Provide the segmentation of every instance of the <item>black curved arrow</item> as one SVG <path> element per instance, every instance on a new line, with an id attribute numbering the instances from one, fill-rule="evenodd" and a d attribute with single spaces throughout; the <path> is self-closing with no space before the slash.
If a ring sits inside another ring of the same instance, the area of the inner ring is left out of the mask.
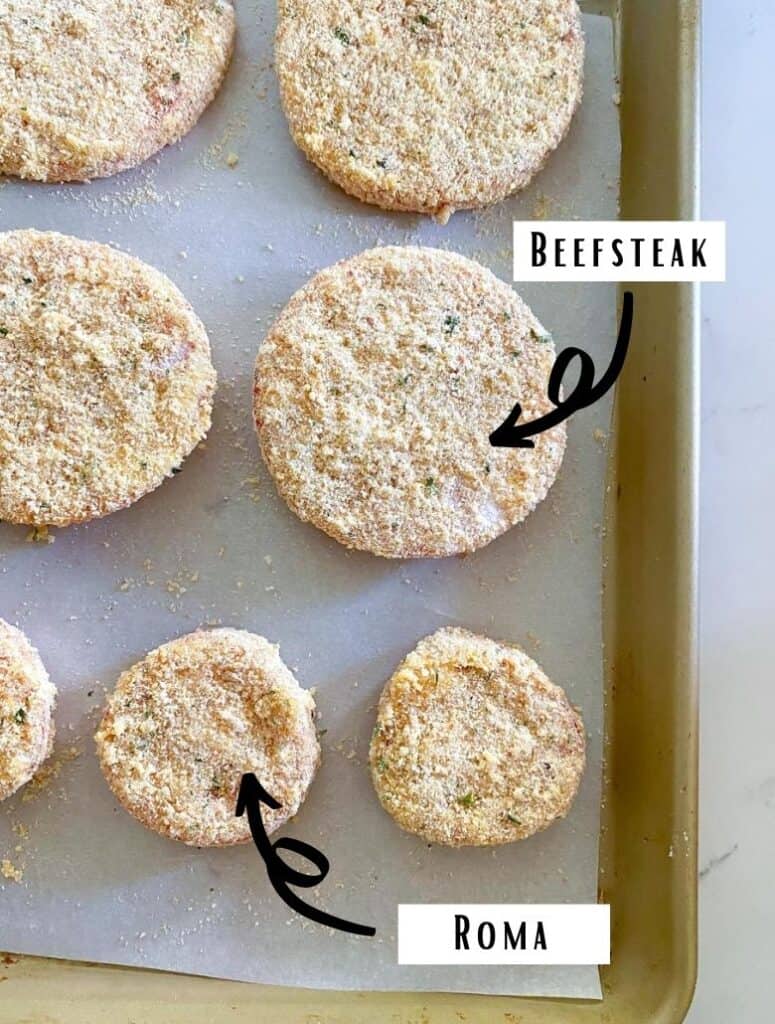
<path id="1" fill-rule="evenodd" d="M 235 813 L 238 817 L 247 813 L 251 833 L 257 849 L 265 863 L 269 880 L 276 893 L 291 909 L 312 920 L 336 929 L 360 935 L 374 936 L 377 929 L 337 917 L 308 904 L 290 890 L 289 885 L 305 888 L 317 886 L 325 879 L 329 870 L 329 861 L 323 853 L 306 842 L 288 837 L 280 838 L 273 843 L 269 840 L 262 820 L 261 805 L 265 804 L 271 809 L 278 809 L 281 805 L 266 791 L 253 773 L 246 773 L 242 776 Z M 276 852 L 281 849 L 287 850 L 307 860 L 317 868 L 317 873 L 308 873 L 297 870 L 283 860 Z"/>
<path id="2" fill-rule="evenodd" d="M 595 385 L 595 367 L 592 358 L 583 350 L 573 347 L 566 348 L 557 356 L 548 381 L 547 396 L 556 408 L 538 419 L 521 424 L 517 423 L 522 413 L 521 403 L 517 402 L 508 416 L 489 436 L 490 444 L 495 447 L 524 448 L 534 448 L 534 442 L 529 438 L 561 423 L 575 412 L 596 402 L 613 386 L 623 367 L 629 344 L 632 329 L 634 301 L 632 292 L 624 291 L 623 296 L 621 319 L 615 348 L 609 366 Z M 578 380 L 573 390 L 564 400 L 561 396 L 562 380 L 568 368 L 575 358 L 580 364 Z"/>

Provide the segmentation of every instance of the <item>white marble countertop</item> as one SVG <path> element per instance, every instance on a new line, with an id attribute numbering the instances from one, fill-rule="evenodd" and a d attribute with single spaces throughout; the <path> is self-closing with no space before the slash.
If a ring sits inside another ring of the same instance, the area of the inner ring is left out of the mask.
<path id="1" fill-rule="evenodd" d="M 775 661 L 775 594 L 773 590 L 775 483 L 775 283 L 773 244 L 775 233 L 772 188 L 775 136 L 772 130 L 772 102 L 775 79 L 775 4 L 770 0 L 705 0 L 703 19 L 703 217 L 728 220 L 727 284 L 706 286 L 703 292 L 701 546 L 701 726 L 700 967 L 696 996 L 687 1020 L 692 1024 L 764 1024 L 775 1019 L 772 1006 L 772 971 L 775 960 L 775 893 L 772 880 L 775 849 L 775 694 L 772 666 Z"/>

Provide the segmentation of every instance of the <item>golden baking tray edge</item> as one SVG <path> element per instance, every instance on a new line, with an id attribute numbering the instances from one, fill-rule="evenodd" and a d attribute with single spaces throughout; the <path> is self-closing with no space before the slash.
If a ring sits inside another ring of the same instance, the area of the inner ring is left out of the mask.
<path id="1" fill-rule="evenodd" d="M 697 709 L 696 624 L 699 325 L 696 285 L 636 284 L 634 341 L 617 392 L 607 505 L 604 615 L 606 650 L 606 768 L 601 845 L 600 896 L 612 906 L 612 966 L 602 969 L 604 999 L 596 1002 L 445 994 L 343 993 L 287 989 L 28 957 L 0 965 L 0 1023 L 11 1024 L 219 1024 L 223 1021 L 269 1024 L 493 1024 L 677 1024 L 687 1012 L 696 976 Z M 698 196 L 697 122 L 698 112 L 699 0 L 604 0 L 582 4 L 585 10 L 615 17 L 621 84 L 622 171 L 621 216 L 626 219 L 690 219 L 696 216 Z"/>

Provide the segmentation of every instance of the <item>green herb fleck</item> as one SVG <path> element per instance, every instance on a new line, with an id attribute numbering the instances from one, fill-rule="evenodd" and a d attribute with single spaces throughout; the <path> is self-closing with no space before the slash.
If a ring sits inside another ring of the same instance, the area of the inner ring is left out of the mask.
<path id="1" fill-rule="evenodd" d="M 376 161 L 377 166 L 385 170 L 387 166 L 387 162 L 386 158 L 381 158 Z"/>
<path id="2" fill-rule="evenodd" d="M 341 27 L 337 26 L 334 30 L 334 34 L 337 39 L 345 45 L 349 45 L 351 41 L 350 36 L 346 30 Z"/>
<path id="3" fill-rule="evenodd" d="M 489 475 L 491 471 L 491 467 L 489 463 L 485 463 L 485 474 Z"/>
<path id="4" fill-rule="evenodd" d="M 426 491 L 430 494 L 436 492 L 437 488 L 435 478 L 431 477 L 427 477 L 424 484 Z"/>
<path id="5" fill-rule="evenodd" d="M 173 466 L 171 472 L 174 476 L 182 472 L 182 467 L 180 466 Z"/>
<path id="6" fill-rule="evenodd" d="M 19 724 L 23 724 L 26 719 L 26 711 L 21 707 L 14 713 L 14 720 Z"/>
<path id="7" fill-rule="evenodd" d="M 398 386 L 403 387 L 407 385 L 412 375 L 408 373 L 401 376 L 399 376 L 398 382 Z"/>
<path id="8" fill-rule="evenodd" d="M 509 812 L 506 816 L 509 822 L 518 826 L 522 824 L 520 820 L 511 813 Z"/>
<path id="9" fill-rule="evenodd" d="M 388 765 L 384 758 L 379 758 L 376 764 L 377 772 L 383 772 L 387 769 Z"/>
<path id="10" fill-rule="evenodd" d="M 460 317 L 455 314 L 446 314 L 444 321 L 443 330 L 445 334 L 451 335 L 460 324 Z"/>
<path id="11" fill-rule="evenodd" d="M 429 17 L 424 14 L 420 14 L 416 17 L 416 21 L 425 26 L 430 26 L 431 22 Z"/>
<path id="12" fill-rule="evenodd" d="M 1 328 L 0 326 L 0 336 L 5 337 L 8 335 L 9 331 L 7 327 L 2 326 Z"/>
<path id="13" fill-rule="evenodd" d="M 28 276 L 24 276 L 22 279 L 24 284 L 32 284 L 33 282 L 33 278 Z"/>
<path id="14" fill-rule="evenodd" d="M 511 314 L 507 311 L 505 309 L 502 313 L 503 320 L 504 319 L 508 321 L 512 319 L 512 318 Z"/>
<path id="15" fill-rule="evenodd" d="M 148 462 L 146 461 L 141 461 L 140 463 L 140 467 L 143 471 L 148 469 Z"/>
<path id="16" fill-rule="evenodd" d="M 179 83 L 181 79 L 181 75 L 179 71 L 176 71 L 172 73 L 172 81 L 177 84 Z"/>
<path id="17" fill-rule="evenodd" d="M 477 803 L 477 797 L 472 792 L 468 792 L 456 800 L 458 804 L 466 808 L 471 808 Z"/>
<path id="18" fill-rule="evenodd" d="M 349 152 L 349 156 L 354 159 L 357 159 L 357 155 L 354 149 L 350 147 Z"/>

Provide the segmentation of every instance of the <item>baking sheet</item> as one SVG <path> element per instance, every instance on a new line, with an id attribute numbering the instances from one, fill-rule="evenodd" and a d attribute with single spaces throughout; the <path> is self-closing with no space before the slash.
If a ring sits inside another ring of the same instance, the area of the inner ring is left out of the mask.
<path id="1" fill-rule="evenodd" d="M 27 530 L 0 525 L 0 616 L 19 624 L 37 645 L 60 692 L 57 749 L 42 779 L 4 804 L 0 816 L 0 947 L 8 950 L 309 987 L 466 991 L 599 998 L 599 980 L 594 967 L 398 967 L 394 961 L 397 902 L 588 902 L 596 900 L 602 732 L 602 675 L 600 637 L 600 537 L 609 404 L 578 413 L 570 425 L 568 454 L 551 496 L 527 522 L 468 559 L 394 563 L 347 551 L 286 511 L 260 461 L 250 419 L 251 364 L 271 317 L 314 270 L 376 243 L 445 245 L 478 259 L 508 280 L 511 219 L 536 217 L 610 219 L 617 215 L 618 133 L 610 21 L 585 17 L 588 48 L 585 100 L 564 145 L 528 191 L 487 211 L 455 214 L 446 228 L 410 215 L 386 215 L 347 198 L 307 163 L 288 138 L 271 65 L 274 4 L 239 2 L 239 46 L 225 88 L 190 137 L 142 168 L 90 186 L 42 187 L 7 181 L 0 189 L 0 226 L 55 229 L 116 244 L 166 271 L 188 296 L 207 325 L 220 378 L 212 434 L 176 477 L 135 506 L 101 522 L 54 533 L 53 544 L 28 540 Z M 104 698 L 122 669 L 160 643 L 205 623 L 248 627 L 274 640 L 304 686 L 315 686 L 323 735 L 323 766 L 297 819 L 284 831 L 318 845 L 332 861 L 329 879 L 308 897 L 332 912 L 377 926 L 374 940 L 331 931 L 294 916 L 273 894 L 253 846 L 213 851 L 192 850 L 147 832 L 117 806 L 99 773 L 91 739 Z M 582 709 L 589 736 L 589 766 L 570 818 L 523 843 L 492 850 L 444 850 L 401 833 L 378 806 L 365 766 L 376 698 L 393 667 L 421 635 L 453 622 L 523 644 Z M 560 345 L 580 345 L 603 367 L 613 347 L 615 291 L 612 285 L 533 285 L 518 288 Z"/>

